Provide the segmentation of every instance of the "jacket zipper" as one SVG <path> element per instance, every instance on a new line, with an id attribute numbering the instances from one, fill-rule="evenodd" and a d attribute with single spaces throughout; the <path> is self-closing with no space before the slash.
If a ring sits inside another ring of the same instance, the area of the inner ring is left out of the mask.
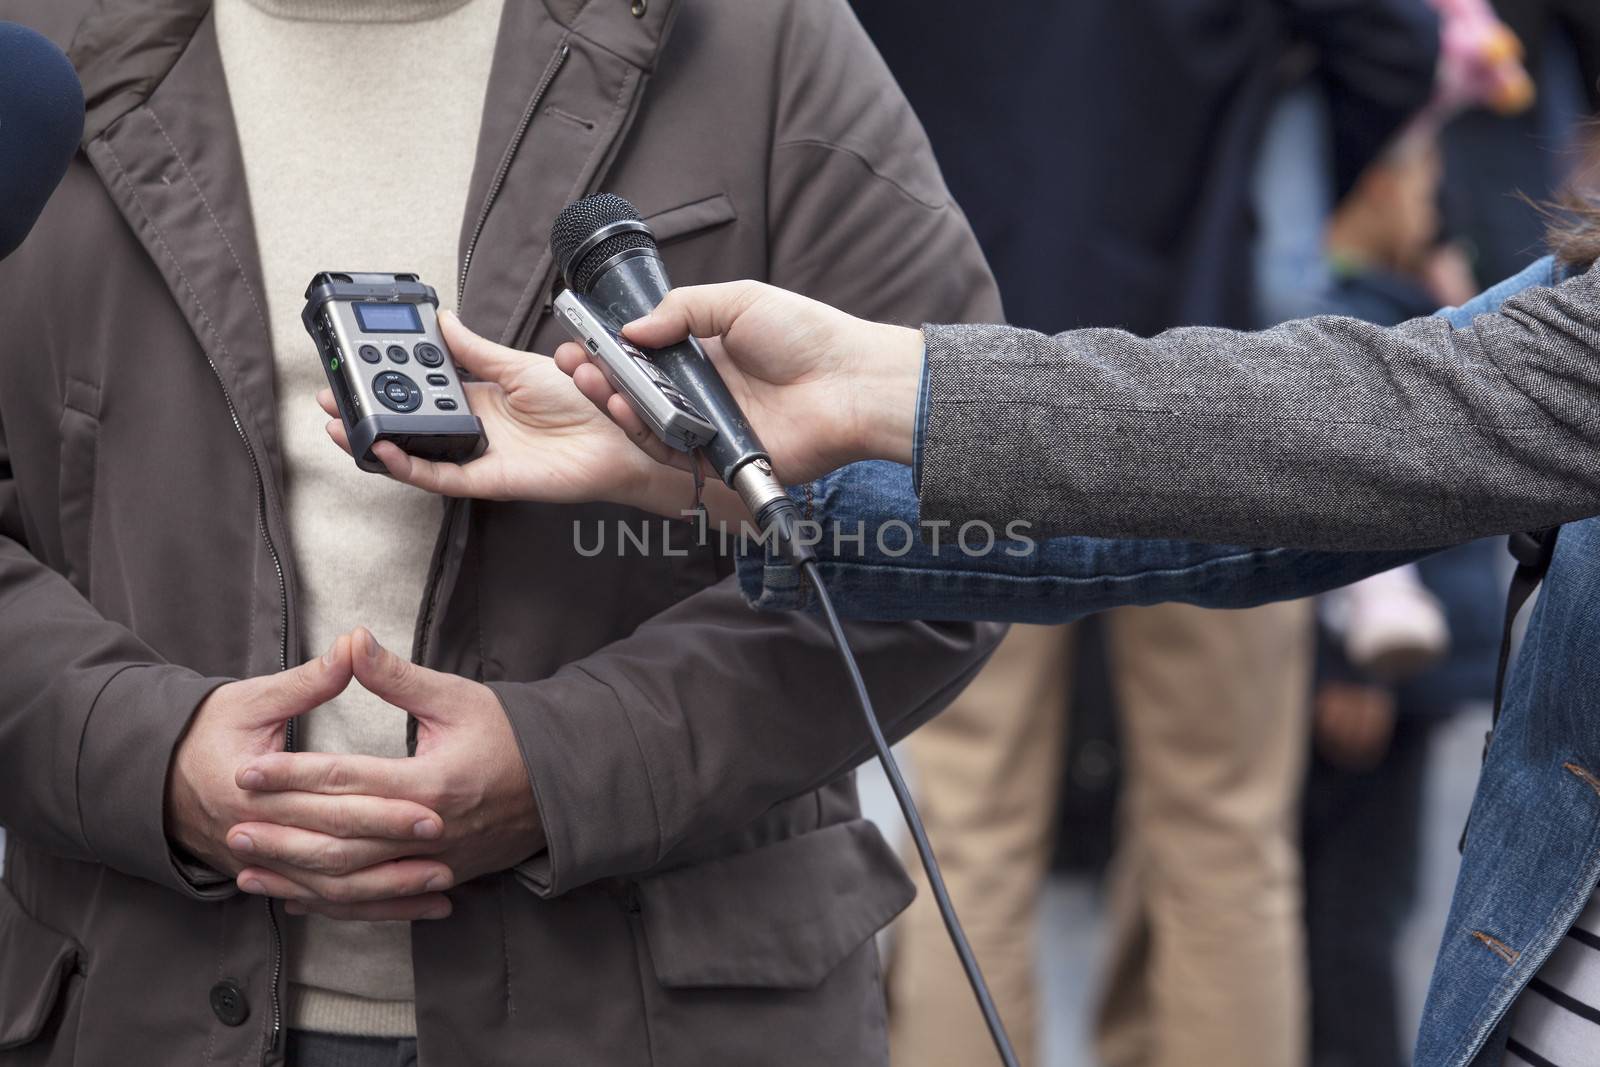
<path id="1" fill-rule="evenodd" d="M 522 115 L 516 131 L 500 163 L 487 196 L 478 216 L 462 262 L 458 283 L 457 307 L 462 307 L 468 275 L 477 244 L 483 232 L 491 209 L 507 177 L 511 165 L 541 102 L 569 55 L 570 46 L 563 40 L 549 63 Z"/>
<path id="2" fill-rule="evenodd" d="M 265 478 L 254 447 L 243 428 L 235 403 L 215 362 L 208 356 L 206 361 L 222 392 L 234 428 L 245 448 L 253 470 L 258 496 L 257 520 L 258 528 L 274 565 L 280 596 L 281 611 L 280 615 L 281 635 L 279 653 L 279 670 L 286 670 L 289 656 L 288 633 L 289 616 L 286 574 L 280 555 L 271 537 L 266 517 L 267 505 Z M 286 727 L 286 734 L 292 734 L 293 720 Z"/>
<path id="3" fill-rule="evenodd" d="M 278 550 L 272 539 L 267 521 L 267 499 L 265 477 L 256 451 L 243 427 L 235 402 L 215 361 L 207 355 L 206 361 L 222 392 L 233 427 L 245 448 L 252 467 L 257 489 L 257 523 L 259 532 L 272 560 L 277 579 L 281 605 L 280 626 L 279 670 L 287 670 L 289 655 L 289 614 L 286 573 Z M 265 903 L 272 938 L 273 956 L 271 983 L 271 1019 L 266 1052 L 270 1053 L 278 1047 L 282 1029 L 282 1016 L 280 984 L 283 967 L 283 943 L 281 931 L 272 902 L 269 898 Z M 285 727 L 285 748 L 293 750 L 294 723 L 292 719 Z"/>
<path id="4" fill-rule="evenodd" d="M 282 1012 L 280 987 L 284 961 L 283 937 L 272 898 L 266 898 L 264 902 L 271 932 L 273 951 L 273 959 L 270 983 L 271 1018 L 267 1051 L 269 1053 L 278 1049 L 282 1030 Z M 272 558 L 277 576 L 280 594 L 281 618 L 280 670 L 286 670 L 288 661 L 288 624 L 287 581 L 281 560 L 271 539 L 266 520 L 267 501 L 264 477 L 257 465 L 256 474 L 259 489 L 258 508 L 258 526 Z M 291 718 L 285 725 L 285 751 L 294 750 L 295 720 Z M 251 448 L 252 463 L 256 459 Z"/>
<path id="5" fill-rule="evenodd" d="M 506 180 L 510 168 L 543 99 L 570 54 L 570 46 L 563 40 L 549 62 L 524 110 L 512 139 L 503 155 L 485 200 L 477 218 L 463 258 L 458 281 L 457 308 L 464 307 L 464 299 L 471 263 L 491 210 Z M 443 569 L 445 551 L 439 551 L 436 556 L 425 586 L 426 591 L 413 650 L 413 661 L 421 663 L 425 662 L 430 641 L 439 582 Z M 448 498 L 440 536 L 448 537 L 461 502 L 456 498 Z"/>

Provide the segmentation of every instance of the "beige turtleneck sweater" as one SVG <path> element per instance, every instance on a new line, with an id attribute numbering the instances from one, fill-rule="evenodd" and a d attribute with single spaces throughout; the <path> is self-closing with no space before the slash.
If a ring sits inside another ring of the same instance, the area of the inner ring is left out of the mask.
<path id="1" fill-rule="evenodd" d="M 359 469 L 326 436 L 314 395 L 326 380 L 299 316 L 308 281 L 321 270 L 414 272 L 436 288 L 445 307 L 455 300 L 458 242 L 503 0 L 215 0 L 216 29 L 241 147 L 260 253 L 275 366 L 287 505 L 307 651 L 320 651 L 358 624 L 367 625 L 388 648 L 409 650 L 441 512 L 438 499 Z M 311 917 L 290 923 L 286 945 L 287 1024 L 295 1029 L 399 1037 L 416 1032 L 409 924 L 340 922 Z M 305 717 L 298 739 L 301 749 L 405 756 L 406 715 L 353 684 L 345 694 Z"/>

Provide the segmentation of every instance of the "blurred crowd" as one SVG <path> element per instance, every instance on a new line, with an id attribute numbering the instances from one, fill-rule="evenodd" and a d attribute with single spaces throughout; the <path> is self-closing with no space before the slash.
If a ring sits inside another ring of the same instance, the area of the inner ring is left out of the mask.
<path id="1" fill-rule="evenodd" d="M 1120 1066 L 1399 1067 L 1411 1058 L 1394 950 L 1413 907 L 1424 835 L 1461 832 L 1424 821 L 1423 794 L 1439 725 L 1492 700 L 1508 569 L 1502 544 L 1480 541 L 1310 602 L 1223 613 L 1179 605 L 1125 609 L 1069 627 L 1017 627 L 957 704 L 905 743 L 928 825 L 962 915 L 1025 1063 L 1042 1064 L 1041 1018 L 1052 1010 L 1036 988 L 1039 900 L 1054 857 L 1074 856 L 1101 881 L 1108 948 L 1099 973 L 1092 1046 L 1053 1061 Z M 984 34 L 972 35 L 970 4 L 855 0 L 856 10 L 909 96 L 999 279 L 1009 322 L 1048 332 L 1103 325 L 1150 333 L 1185 324 L 1251 329 L 1318 312 L 1349 315 L 1388 325 L 1461 303 L 1543 255 L 1545 211 L 1581 173 L 1589 118 L 1600 104 L 1600 7 L 1591 0 L 1073 0 L 1015 0 L 986 8 Z M 926 891 L 890 933 L 889 991 L 894 1062 L 929 1067 L 988 1062 L 988 1040 Z M 1070 785 L 1068 767 L 1092 742 L 1114 805 Z"/>

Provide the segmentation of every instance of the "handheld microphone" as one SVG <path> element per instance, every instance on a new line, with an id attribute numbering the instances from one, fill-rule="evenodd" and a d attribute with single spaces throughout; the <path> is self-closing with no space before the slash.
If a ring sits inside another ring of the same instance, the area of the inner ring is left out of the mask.
<path id="1" fill-rule="evenodd" d="M 34 31 L 12 23 L 0 22 L 0 259 L 6 258 L 21 244 L 37 220 L 52 192 L 61 180 L 82 136 L 84 121 L 84 99 L 80 82 L 69 60 L 51 41 Z"/>
<path id="2" fill-rule="evenodd" d="M 631 203 L 613 194 L 596 194 L 570 204 L 555 218 L 550 245 L 567 286 L 596 304 L 622 325 L 651 312 L 672 289 L 653 234 Z M 653 352 L 651 359 L 717 432 L 702 450 L 720 478 L 738 493 L 761 529 L 778 522 L 786 541 L 790 539 L 781 515 L 794 515 L 794 505 L 773 472 L 769 455 L 700 344 L 694 338 Z"/>

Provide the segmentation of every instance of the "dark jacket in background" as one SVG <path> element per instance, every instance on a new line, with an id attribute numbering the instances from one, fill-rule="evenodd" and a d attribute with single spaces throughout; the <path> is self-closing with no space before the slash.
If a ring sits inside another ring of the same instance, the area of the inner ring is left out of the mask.
<path id="1" fill-rule="evenodd" d="M 1301 42 L 1313 46 L 1330 92 L 1340 195 L 1395 132 L 1430 96 L 1437 46 L 1437 21 L 1422 0 L 1011 0 L 976 8 L 967 0 L 927 0 L 910 8 L 899 0 L 854 0 L 855 9 L 927 127 L 954 196 L 964 207 L 995 271 L 1012 323 L 1047 332 L 1107 324 L 1145 335 L 1173 325 L 1254 326 L 1251 194 L 1258 144 L 1280 87 L 1285 57 Z"/>

